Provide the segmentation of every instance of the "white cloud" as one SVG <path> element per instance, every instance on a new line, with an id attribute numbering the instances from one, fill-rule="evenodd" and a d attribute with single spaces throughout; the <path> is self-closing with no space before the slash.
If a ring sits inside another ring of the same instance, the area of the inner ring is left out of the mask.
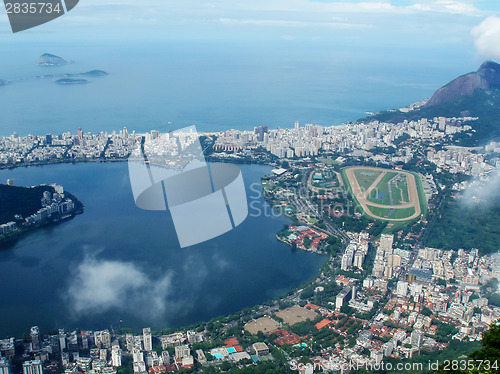
<path id="1" fill-rule="evenodd" d="M 487 18 L 480 24 L 474 27 L 471 32 L 477 52 L 483 57 L 489 59 L 500 60 L 500 17 L 492 16 Z"/>
<path id="2" fill-rule="evenodd" d="M 150 278 L 134 264 L 125 262 L 104 260 L 98 260 L 93 257 L 86 257 L 82 263 L 77 267 L 76 273 L 67 291 L 66 296 L 70 304 L 70 308 L 78 314 L 85 313 L 99 313 L 114 309 L 133 311 L 136 310 L 143 314 L 157 315 L 161 314 L 167 309 L 166 300 L 171 284 L 171 273 L 155 280 Z"/>
<path id="3" fill-rule="evenodd" d="M 286 20 L 272 19 L 243 19 L 223 18 L 218 19 L 222 24 L 231 25 L 246 25 L 261 26 L 284 27 L 300 28 L 311 27 L 323 27 L 337 29 L 368 28 L 372 26 L 368 25 L 344 22 L 319 22 L 297 21 Z"/>
<path id="4" fill-rule="evenodd" d="M 118 1 L 88 0 L 81 3 L 66 17 L 62 17 L 60 22 L 65 22 L 82 25 L 124 26 L 122 25 L 146 27 L 150 25 L 156 28 L 158 24 L 162 27 L 183 24 L 189 25 L 212 24 L 220 24 L 220 20 L 238 20 L 242 24 L 264 25 L 277 26 L 308 26 L 314 23 L 328 25 L 335 18 L 342 16 L 379 14 L 384 15 L 409 15 L 422 12 L 473 15 L 480 13 L 471 0 L 419 0 L 412 6 L 396 6 L 390 0 L 358 1 L 338 1 L 324 2 L 305 0 L 257 0 L 245 2 L 230 0 L 215 0 L 200 4 L 199 0 L 168 1 L 146 0 L 139 3 L 128 0 Z M 342 23 L 338 24 L 334 22 L 333 27 L 342 27 Z M 347 24 L 356 24 L 351 19 Z"/>
<path id="5" fill-rule="evenodd" d="M 420 11 L 429 12 L 445 13 L 467 15 L 472 16 L 477 15 L 481 13 L 481 11 L 469 2 L 452 0 L 435 0 L 437 1 L 415 3 L 415 4 L 408 7 L 408 9 Z"/>
<path id="6" fill-rule="evenodd" d="M 488 206 L 494 202 L 498 202 L 500 198 L 500 169 L 495 169 L 490 175 L 487 181 L 474 180 L 464 192 L 464 196 L 463 203 L 467 206 L 471 207 L 482 206 Z"/>

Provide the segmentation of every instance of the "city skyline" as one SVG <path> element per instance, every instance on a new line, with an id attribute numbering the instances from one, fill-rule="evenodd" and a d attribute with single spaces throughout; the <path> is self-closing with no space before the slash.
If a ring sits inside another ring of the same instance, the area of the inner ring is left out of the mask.
<path id="1" fill-rule="evenodd" d="M 154 0 L 82 0 L 68 14 L 31 29 L 12 34 L 6 7 L 0 6 L 0 101 L 3 113 L 0 135 L 0 320 L 10 322 L 0 327 L 0 374 L 77 374 L 256 373 L 267 372 L 311 374 L 322 369 L 435 373 L 441 363 L 455 368 L 457 360 L 477 369 L 486 362 L 498 373 L 500 355 L 488 345 L 500 332 L 500 116 L 500 33 L 500 3 L 495 0 Z"/>

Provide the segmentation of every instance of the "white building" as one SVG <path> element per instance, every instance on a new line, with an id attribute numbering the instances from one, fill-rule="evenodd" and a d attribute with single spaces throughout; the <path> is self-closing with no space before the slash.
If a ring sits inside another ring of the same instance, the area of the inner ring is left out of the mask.
<path id="1" fill-rule="evenodd" d="M 391 254 L 393 253 L 393 249 L 392 247 L 393 245 L 394 235 L 386 234 L 382 234 L 381 236 L 380 243 L 380 247 L 379 247 L 384 253 Z"/>
<path id="2" fill-rule="evenodd" d="M 9 362 L 4 358 L 0 357 L 0 374 L 11 374 L 11 368 Z"/>
<path id="3" fill-rule="evenodd" d="M 411 342 L 412 348 L 419 348 L 421 347 L 423 343 L 423 339 L 424 335 L 422 331 L 420 330 L 414 330 L 411 334 Z"/>
<path id="4" fill-rule="evenodd" d="M 118 347 L 114 347 L 112 351 L 112 366 L 117 367 L 121 367 L 122 365 L 122 350 Z"/>
<path id="5" fill-rule="evenodd" d="M 143 336 L 144 350 L 147 351 L 152 351 L 153 347 L 152 346 L 152 342 L 151 329 L 149 328 L 144 328 L 143 331 Z"/>
<path id="6" fill-rule="evenodd" d="M 23 374 L 43 374 L 43 369 L 42 362 L 39 360 L 34 360 L 30 361 L 25 361 L 23 364 Z"/>
<path id="7" fill-rule="evenodd" d="M 408 293 L 408 283 L 404 281 L 398 281 L 397 286 L 396 294 L 401 297 L 406 297 Z"/>

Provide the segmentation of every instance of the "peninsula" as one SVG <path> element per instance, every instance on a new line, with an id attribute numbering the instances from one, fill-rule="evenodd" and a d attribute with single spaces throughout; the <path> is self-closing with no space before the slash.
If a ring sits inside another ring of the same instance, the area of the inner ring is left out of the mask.
<path id="1" fill-rule="evenodd" d="M 73 195 L 64 191 L 63 187 L 55 184 L 27 187 L 16 187 L 13 180 L 8 180 L 6 185 L 0 183 L 0 205 L 2 208 L 0 211 L 0 244 L 10 242 L 26 232 L 73 217 L 77 214 L 83 213 L 84 207 L 82 203 Z"/>

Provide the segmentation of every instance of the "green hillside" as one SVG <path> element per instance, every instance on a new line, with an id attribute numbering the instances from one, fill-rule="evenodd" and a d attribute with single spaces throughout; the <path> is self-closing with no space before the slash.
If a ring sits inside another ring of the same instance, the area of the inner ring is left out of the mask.
<path id="1" fill-rule="evenodd" d="M 433 106 L 424 106 L 416 110 L 406 113 L 399 111 L 385 111 L 370 117 L 358 120 L 363 121 L 377 120 L 383 122 L 396 123 L 404 121 L 405 119 L 409 121 L 424 118 L 430 119 L 441 116 L 446 117 L 462 117 L 466 116 L 479 117 L 479 120 L 473 121 L 469 123 L 475 131 L 455 135 L 456 145 L 471 146 L 481 145 L 491 140 L 500 138 L 500 90 L 495 90 L 485 91 L 478 89 L 470 96 L 465 96 L 443 103 Z"/>
<path id="2" fill-rule="evenodd" d="M 425 245 L 436 248 L 456 250 L 462 248 L 467 249 L 478 248 L 481 254 L 493 253 L 500 250 L 500 229 L 498 217 L 500 217 L 500 201 L 496 200 L 484 205 L 469 206 L 465 205 L 459 200 L 455 200 L 448 194 L 445 198 L 444 203 L 429 226 L 425 234 Z"/>
<path id="3" fill-rule="evenodd" d="M 3 224 L 13 220 L 15 214 L 20 214 L 24 217 L 31 215 L 41 208 L 41 200 L 45 191 L 50 191 L 52 194 L 54 191 L 53 187 L 47 186 L 39 186 L 31 188 L 8 186 L 0 183 L 0 224 Z"/>

